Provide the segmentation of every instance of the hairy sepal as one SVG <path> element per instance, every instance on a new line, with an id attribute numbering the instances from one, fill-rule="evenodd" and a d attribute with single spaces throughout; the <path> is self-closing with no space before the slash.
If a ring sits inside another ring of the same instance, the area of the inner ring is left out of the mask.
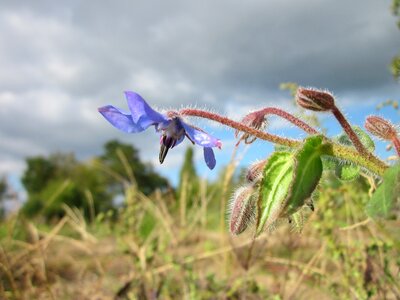
<path id="1" fill-rule="evenodd" d="M 321 148 L 323 137 L 318 135 L 310 137 L 305 140 L 302 148 L 295 153 L 294 162 L 294 171 L 292 183 L 285 204 L 283 212 L 287 215 L 290 215 L 294 213 L 304 205 L 305 200 L 309 198 L 317 186 L 322 175 L 323 165 L 322 167 L 321 152 Z"/>
<path id="2" fill-rule="evenodd" d="M 245 231 L 249 225 L 253 224 L 256 208 L 255 206 L 256 202 L 254 198 L 254 189 L 252 185 L 248 185 L 240 188 L 236 191 L 231 200 L 230 209 L 230 213 L 229 222 L 230 230 L 233 235 L 238 235 Z"/>
<path id="3" fill-rule="evenodd" d="M 256 233 L 258 235 L 262 232 L 265 227 L 268 227 L 278 219 L 281 213 L 284 201 L 287 195 L 293 176 L 293 168 L 294 162 L 293 157 L 293 153 L 287 152 L 274 152 L 268 160 L 263 172 L 263 178 L 259 188 L 258 211 L 258 219 Z"/>
<path id="4" fill-rule="evenodd" d="M 258 212 L 258 217 L 256 234 L 258 235 L 272 224 L 279 218 L 283 217 L 287 217 L 298 211 L 304 205 L 305 200 L 309 198 L 316 187 L 322 175 L 321 147 L 323 139 L 323 136 L 313 136 L 306 139 L 300 149 L 293 153 L 289 152 L 276 152 L 271 155 L 263 171 L 263 178 L 259 189 Z"/>

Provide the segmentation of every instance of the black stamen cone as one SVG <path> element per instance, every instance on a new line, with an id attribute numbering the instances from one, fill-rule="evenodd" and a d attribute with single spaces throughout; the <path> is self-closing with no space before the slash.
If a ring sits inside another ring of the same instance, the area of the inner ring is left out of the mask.
<path id="1" fill-rule="evenodd" d="M 168 152 L 169 148 L 167 147 L 163 144 L 161 144 L 160 152 L 159 154 L 159 158 L 160 164 L 162 164 Z"/>
<path id="2" fill-rule="evenodd" d="M 160 164 L 162 164 L 163 163 L 168 152 L 170 148 L 172 148 L 175 144 L 176 141 L 172 138 L 164 136 L 162 137 L 162 141 L 160 149 L 159 158 Z"/>

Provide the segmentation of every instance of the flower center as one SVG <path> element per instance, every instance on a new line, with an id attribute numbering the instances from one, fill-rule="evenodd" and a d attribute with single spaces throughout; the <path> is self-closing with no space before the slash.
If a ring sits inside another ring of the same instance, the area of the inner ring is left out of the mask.
<path id="1" fill-rule="evenodd" d="M 162 130 L 162 135 L 160 141 L 161 145 L 160 149 L 159 158 L 160 163 L 162 164 L 167 154 L 169 149 L 174 147 L 177 143 L 181 141 L 185 135 L 185 131 L 178 117 L 173 117 L 167 127 Z"/>

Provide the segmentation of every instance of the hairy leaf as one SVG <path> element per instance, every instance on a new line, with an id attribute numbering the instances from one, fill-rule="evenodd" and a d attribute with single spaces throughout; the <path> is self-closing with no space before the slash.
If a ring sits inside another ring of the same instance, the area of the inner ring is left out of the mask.
<path id="1" fill-rule="evenodd" d="M 374 218 L 385 218 L 389 217 L 393 206 L 400 201 L 400 164 L 396 164 L 398 165 L 393 166 L 386 170 L 383 177 L 383 182 L 378 188 L 373 195 L 366 207 L 366 212 L 369 217 Z"/>
<path id="2" fill-rule="evenodd" d="M 335 173 L 335 175 L 339 178 L 344 181 L 350 181 L 355 179 L 358 178 L 361 169 L 360 166 L 352 164 L 343 164 L 345 165 L 340 165 L 336 166 Z"/>

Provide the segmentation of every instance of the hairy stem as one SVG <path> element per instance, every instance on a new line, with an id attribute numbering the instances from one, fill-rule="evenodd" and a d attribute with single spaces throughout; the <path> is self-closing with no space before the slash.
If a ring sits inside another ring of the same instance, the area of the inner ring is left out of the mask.
<path id="1" fill-rule="evenodd" d="M 178 112 L 182 115 L 193 116 L 209 119 L 246 133 L 253 135 L 260 139 L 285 146 L 294 148 L 301 146 L 301 141 L 285 138 L 264 132 L 255 129 L 217 114 L 202 110 L 194 109 L 183 109 Z M 324 154 L 334 156 L 354 163 L 362 166 L 381 176 L 382 176 L 387 168 L 387 165 L 370 153 L 361 154 L 355 150 L 349 147 L 333 143 L 328 139 L 329 143 L 324 151 Z"/>
<path id="2" fill-rule="evenodd" d="M 334 156 L 348 161 L 349 161 L 366 168 L 378 175 L 383 176 L 384 173 L 388 166 L 382 161 L 369 152 L 367 155 L 360 155 L 360 153 L 352 148 L 345 146 L 337 144 L 332 143 L 330 149 L 323 154 Z"/>
<path id="3" fill-rule="evenodd" d="M 400 141 L 398 137 L 396 135 L 392 140 L 394 147 L 396 150 L 398 156 L 400 157 Z"/>
<path id="4" fill-rule="evenodd" d="M 306 132 L 310 134 L 316 134 L 319 132 L 298 118 L 287 112 L 281 109 L 272 107 L 268 107 L 263 109 L 257 112 L 261 113 L 265 115 L 269 115 L 271 114 L 279 116 L 285 119 L 296 126 L 300 128 Z"/>
<path id="5" fill-rule="evenodd" d="M 195 116 L 200 117 L 212 120 L 220 123 L 243 132 L 245 132 L 258 138 L 264 140 L 274 143 L 290 147 L 298 147 L 301 143 L 300 141 L 286 138 L 275 135 L 265 132 L 260 131 L 251 127 L 245 125 L 239 122 L 234 121 L 226 117 L 217 114 L 202 110 L 194 109 L 183 109 L 178 112 L 182 115 Z"/>
<path id="6" fill-rule="evenodd" d="M 364 146 L 361 142 L 357 135 L 353 130 L 351 126 L 348 122 L 347 120 L 341 112 L 336 106 L 334 106 L 331 111 L 338 121 L 348 136 L 359 153 L 365 156 L 368 156 L 369 152 Z"/>

